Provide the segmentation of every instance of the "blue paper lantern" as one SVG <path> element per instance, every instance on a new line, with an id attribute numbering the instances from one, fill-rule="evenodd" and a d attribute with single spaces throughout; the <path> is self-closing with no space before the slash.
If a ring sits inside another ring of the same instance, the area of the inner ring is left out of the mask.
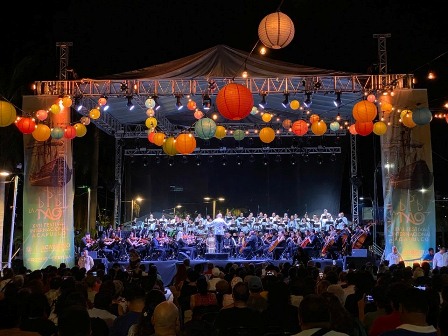
<path id="1" fill-rule="evenodd" d="M 340 129 L 340 125 L 339 122 L 335 121 L 334 121 L 330 123 L 330 129 L 335 132 L 339 130 Z"/>
<path id="2" fill-rule="evenodd" d="M 420 125 L 420 126 L 425 125 L 431 122 L 432 118 L 432 114 L 428 107 L 421 107 L 414 109 L 412 114 L 412 118 L 415 124 Z"/>
<path id="3" fill-rule="evenodd" d="M 64 129 L 63 129 L 59 127 L 54 127 L 51 131 L 51 137 L 54 139 L 61 139 L 64 135 Z"/>
<path id="4" fill-rule="evenodd" d="M 195 130 L 196 136 L 202 139 L 207 140 L 212 138 L 215 134 L 217 125 L 216 124 L 212 119 L 208 118 L 203 118 L 199 120 L 198 120 L 195 125 Z"/>

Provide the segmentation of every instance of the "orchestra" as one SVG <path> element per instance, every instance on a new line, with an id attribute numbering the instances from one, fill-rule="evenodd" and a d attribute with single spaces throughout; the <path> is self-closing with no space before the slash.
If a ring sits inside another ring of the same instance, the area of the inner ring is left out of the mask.
<path id="1" fill-rule="evenodd" d="M 373 224 L 351 228 L 348 221 L 343 212 L 339 212 L 335 220 L 326 208 L 321 215 L 305 213 L 302 217 L 285 213 L 281 216 L 275 213 L 269 215 L 261 212 L 256 215 L 249 213 L 246 218 L 242 212 L 235 216 L 229 212 L 220 218 L 225 222 L 224 233 L 220 247 L 216 240 L 214 222 L 208 214 L 204 218 L 198 213 L 194 219 L 189 216 L 182 218 L 178 215 L 171 219 L 164 216 L 157 220 L 152 214 L 146 219 L 142 227 L 123 230 L 120 225 L 115 229 L 111 226 L 98 234 L 99 240 L 94 240 L 88 232 L 80 241 L 80 250 L 98 250 L 111 261 L 125 260 L 129 258 L 130 250 L 139 254 L 142 260 L 162 260 L 177 259 L 180 252 L 185 253 L 190 259 L 204 259 L 206 253 L 227 253 L 229 259 L 243 258 L 247 259 L 256 258 L 269 259 L 292 258 L 299 248 L 311 256 L 315 257 L 336 259 L 340 257 L 350 255 L 352 248 L 361 248 L 370 242 L 370 228 Z"/>

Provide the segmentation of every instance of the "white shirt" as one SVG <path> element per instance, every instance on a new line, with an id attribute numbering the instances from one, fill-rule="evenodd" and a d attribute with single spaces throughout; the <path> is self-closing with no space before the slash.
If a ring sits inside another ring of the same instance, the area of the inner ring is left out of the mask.
<path id="1" fill-rule="evenodd" d="M 83 256 L 80 257 L 78 261 L 78 266 L 81 268 L 85 268 L 87 272 L 94 266 L 94 262 L 93 258 L 89 255 L 87 257 L 83 255 Z"/>
<path id="2" fill-rule="evenodd" d="M 444 266 L 448 266 L 448 255 L 445 251 L 443 254 L 440 251 L 436 253 L 435 252 L 434 256 L 432 264 L 433 264 L 433 269 L 439 268 Z"/>
<path id="3" fill-rule="evenodd" d="M 401 257 L 399 253 L 396 253 L 390 252 L 385 259 L 389 261 L 389 266 L 400 263 Z"/>

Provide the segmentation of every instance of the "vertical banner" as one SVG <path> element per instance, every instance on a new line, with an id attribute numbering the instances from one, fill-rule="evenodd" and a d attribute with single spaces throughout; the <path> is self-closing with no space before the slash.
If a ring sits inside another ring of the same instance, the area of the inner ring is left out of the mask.
<path id="1" fill-rule="evenodd" d="M 66 263 L 70 267 L 74 266 L 74 250 L 73 203 L 72 152 L 71 141 L 63 136 L 65 127 L 70 124 L 70 108 L 62 108 L 58 114 L 48 112 L 48 118 L 43 122 L 53 130 L 50 138 L 46 141 L 36 141 L 32 135 L 24 135 L 24 174 L 23 207 L 23 260 L 26 267 L 32 270 L 44 268 L 49 265 L 59 266 L 60 262 Z M 47 97 L 24 96 L 23 101 L 23 110 L 33 115 L 38 109 L 48 110 L 52 104 L 58 104 L 58 98 Z"/>
<path id="2" fill-rule="evenodd" d="M 422 125 L 416 125 L 412 118 L 412 111 L 419 107 L 428 107 L 427 90 L 419 90 L 403 89 L 395 91 L 394 97 L 384 96 L 380 98 L 380 110 L 384 110 L 384 120 L 390 122 L 386 134 L 381 137 L 383 187 L 384 199 L 385 247 L 385 255 L 391 252 L 392 246 L 396 246 L 403 259 L 408 266 L 415 262 L 420 262 L 429 247 L 435 247 L 435 237 L 436 229 L 431 140 L 429 123 Z M 393 110 L 389 112 L 392 104 Z"/>

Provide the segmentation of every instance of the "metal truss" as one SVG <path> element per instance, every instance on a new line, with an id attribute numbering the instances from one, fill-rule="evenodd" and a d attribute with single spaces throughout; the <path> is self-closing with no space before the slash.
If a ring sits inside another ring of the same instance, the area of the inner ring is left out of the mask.
<path id="1" fill-rule="evenodd" d="M 123 148 L 121 140 L 116 139 L 115 144 L 115 175 L 114 198 L 114 218 L 115 226 L 118 226 L 120 224 L 121 212 L 121 193 L 122 179 L 123 167 L 122 163 L 123 159 Z"/>
<path id="2" fill-rule="evenodd" d="M 315 147 L 301 147 L 279 148 L 264 147 L 258 148 L 247 148 L 241 147 L 231 148 L 223 147 L 212 149 L 198 148 L 192 153 L 187 155 L 194 156 L 198 155 L 201 156 L 243 155 L 264 155 L 277 154 L 281 155 L 292 154 L 304 155 L 323 154 L 341 154 L 341 147 L 330 147 L 319 146 Z M 123 152 L 125 156 L 152 156 L 163 155 L 165 154 L 162 149 L 135 148 L 137 149 L 127 149 Z"/>
<path id="3" fill-rule="evenodd" d="M 351 191 L 352 203 L 351 201 L 352 207 L 352 223 L 355 227 L 355 225 L 359 224 L 359 204 L 357 176 L 357 144 L 356 135 L 350 135 L 350 141 L 351 151 L 350 150 L 351 157 Z"/>

